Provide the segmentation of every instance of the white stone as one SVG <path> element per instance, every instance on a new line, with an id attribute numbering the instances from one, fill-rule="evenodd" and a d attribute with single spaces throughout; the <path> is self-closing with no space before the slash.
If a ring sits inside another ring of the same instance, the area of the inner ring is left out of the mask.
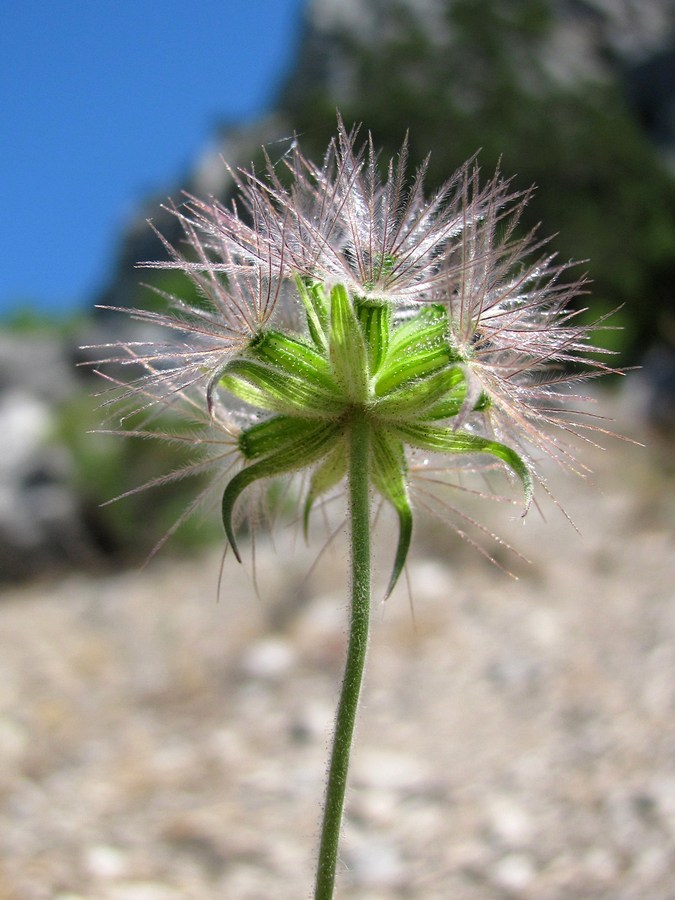
<path id="1" fill-rule="evenodd" d="M 520 853 L 510 853 L 500 859 L 493 868 L 493 879 L 496 885 L 504 889 L 512 891 L 522 891 L 530 886 L 536 875 L 536 871 L 532 860 L 528 855 Z"/>
<path id="2" fill-rule="evenodd" d="M 153 882 L 128 882 L 109 887 L 106 893 L 106 900 L 184 900 L 184 895 L 168 886 Z"/>
<path id="3" fill-rule="evenodd" d="M 489 802 L 489 815 L 492 828 L 499 840 L 508 847 L 521 847 L 529 844 L 533 838 L 534 828 L 531 817 L 523 808 L 510 798 L 506 797 L 495 797 Z"/>
<path id="4" fill-rule="evenodd" d="M 345 849 L 344 856 L 350 872 L 350 879 L 363 887 L 377 887 L 394 886 L 400 881 L 404 874 L 404 867 L 397 848 L 387 841 L 375 839 L 362 839 Z"/>
<path id="5" fill-rule="evenodd" d="M 251 646 L 246 652 L 242 660 L 241 666 L 243 673 L 251 678 L 266 681 L 278 681 L 292 669 L 296 661 L 295 651 L 288 641 L 278 637 L 270 637 L 261 640 Z"/>
<path id="6" fill-rule="evenodd" d="M 369 749 L 357 754 L 354 766 L 354 783 L 359 783 L 367 787 L 382 790 L 402 791 L 418 789 L 428 781 L 428 773 L 420 761 L 414 757 L 387 751 Z"/>
<path id="7" fill-rule="evenodd" d="M 97 878 L 108 879 L 113 879 L 124 875 L 127 869 L 127 860 L 125 854 L 119 848 L 108 845 L 96 845 L 86 849 L 85 860 L 85 865 L 89 873 Z"/>

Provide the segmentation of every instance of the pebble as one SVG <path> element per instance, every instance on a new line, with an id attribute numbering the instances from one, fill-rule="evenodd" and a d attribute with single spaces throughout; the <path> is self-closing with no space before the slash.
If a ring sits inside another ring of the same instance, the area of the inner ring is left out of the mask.
<path id="1" fill-rule="evenodd" d="M 413 559 L 408 565 L 410 570 L 410 581 L 419 597 L 420 603 L 431 601 L 442 602 L 446 600 L 449 594 L 455 587 L 453 574 L 449 568 L 432 559 L 423 558 L 418 560 Z"/>
<path id="2" fill-rule="evenodd" d="M 143 882 L 133 882 L 121 883 L 107 889 L 104 900 L 185 900 L 184 895 L 169 886 L 154 882 L 147 881 Z"/>
<path id="3" fill-rule="evenodd" d="M 496 862 L 492 869 L 492 880 L 497 886 L 509 891 L 523 891 L 531 885 L 536 876 L 536 870 L 533 860 L 529 855 L 522 853 L 509 853 Z"/>
<path id="4" fill-rule="evenodd" d="M 85 866 L 90 875 L 102 879 L 111 879 L 118 878 L 127 872 L 127 858 L 123 851 L 116 847 L 108 845 L 96 845 L 87 849 L 85 855 Z"/>
<path id="5" fill-rule="evenodd" d="M 284 677 L 296 663 L 297 656 L 291 644 L 285 639 L 278 637 L 268 637 L 253 644 L 246 651 L 241 661 L 241 670 L 248 678 L 264 681 L 278 681 Z"/>
<path id="6" fill-rule="evenodd" d="M 411 756 L 375 748 L 367 748 L 358 754 L 353 768 L 353 783 L 384 791 L 395 791 L 399 792 L 416 791 L 424 787 L 430 778 L 421 759 Z"/>
<path id="7" fill-rule="evenodd" d="M 392 843 L 386 840 L 363 836 L 357 842 L 350 834 L 345 841 L 345 845 L 342 856 L 349 872 L 349 881 L 362 888 L 393 887 L 400 883 L 404 876 L 405 870 L 399 851 Z"/>
<path id="8" fill-rule="evenodd" d="M 492 832 L 500 843 L 509 848 L 516 848 L 528 845 L 534 839 L 534 824 L 531 817 L 521 805 L 508 797 L 495 797 L 490 800 L 488 806 L 488 814 Z"/>
<path id="9" fill-rule="evenodd" d="M 617 876 L 620 866 L 619 861 L 611 851 L 603 848 L 593 848 L 584 856 L 584 865 L 587 871 L 591 874 L 593 878 L 601 882 L 608 883 Z"/>
<path id="10" fill-rule="evenodd" d="M 661 879 L 666 875 L 675 871 L 672 848 L 667 848 L 663 846 L 652 846 L 646 848 L 639 853 L 632 867 L 634 872 L 641 882 L 649 883 Z"/>
<path id="11" fill-rule="evenodd" d="M 412 558 L 417 630 L 413 631 L 404 591 L 374 611 L 370 653 L 349 783 L 337 897 L 370 899 L 417 898 L 671 898 L 675 865 L 675 728 L 668 708 L 675 678 L 675 654 L 664 649 L 675 647 L 675 545 L 672 536 L 652 541 L 651 518 L 675 507 L 673 485 L 647 466 L 641 473 L 613 452 L 599 463 L 602 492 L 570 479 L 549 484 L 584 530 L 607 544 L 608 565 L 599 576 L 581 538 L 553 511 L 547 523 L 511 538 L 538 565 L 516 582 L 469 554 L 428 563 L 421 528 Z M 0 607 L 0 895 L 24 900 L 296 900 L 311 894 L 330 737 L 343 662 L 346 621 L 342 559 L 320 563 L 311 575 L 312 599 L 274 632 L 254 609 L 250 581 L 235 565 L 220 605 L 213 602 L 220 550 L 201 559 L 154 562 L 141 572 L 28 584 L 11 590 Z M 637 475 L 654 491 L 641 500 L 650 514 L 628 520 L 637 504 L 605 502 L 615 492 L 626 494 Z M 261 546 L 257 568 L 276 566 L 279 581 L 286 577 L 277 557 Z M 297 566 L 313 562 L 310 550 L 288 575 L 287 593 L 297 589 Z"/>

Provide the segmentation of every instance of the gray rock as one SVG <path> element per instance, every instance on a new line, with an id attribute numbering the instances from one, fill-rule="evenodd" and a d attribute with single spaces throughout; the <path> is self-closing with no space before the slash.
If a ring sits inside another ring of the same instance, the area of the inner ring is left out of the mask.
<path id="1" fill-rule="evenodd" d="M 66 448 L 55 439 L 58 406 L 76 393 L 78 384 L 67 342 L 54 337 L 44 338 L 0 334 L 0 580 L 36 574 L 46 567 L 68 562 L 80 562 L 91 553 L 83 524 L 73 478 L 73 463 Z"/>
<path id="2" fill-rule="evenodd" d="M 0 332 L 0 393 L 10 389 L 19 388 L 49 404 L 60 402 L 70 397 L 77 386 L 76 370 L 73 365 L 74 356 L 66 342 L 53 335 L 43 337 L 18 335 L 10 332 Z"/>
<path id="3" fill-rule="evenodd" d="M 551 83 L 563 88 L 594 80 L 610 80 L 619 76 L 625 81 L 633 98 L 649 105 L 657 121 L 663 123 L 666 108 L 672 114 L 674 90 L 672 79 L 663 76 L 669 71 L 668 60 L 673 58 L 673 34 L 675 30 L 675 4 L 670 0 L 653 0 L 649 3 L 638 3 L 633 0 L 587 0 L 583 2 L 551 0 L 553 27 L 545 38 L 532 42 L 530 60 L 521 59 L 518 74 L 525 91 L 549 90 Z M 308 84 L 321 89 L 338 105 L 351 102 L 359 87 L 354 75 L 354 62 L 360 54 L 373 51 L 402 37 L 401 30 L 409 20 L 434 45 L 451 45 L 453 36 L 446 12 L 453 4 L 453 0 L 398 0 L 394 4 L 382 0 L 312 0 L 307 9 L 302 40 L 303 54 L 287 83 L 283 97 L 292 106 L 306 96 Z M 466 86 L 458 84 L 448 90 L 463 91 Z M 415 77 L 435 77 L 417 72 Z M 662 60 L 656 66 L 651 60 Z"/>

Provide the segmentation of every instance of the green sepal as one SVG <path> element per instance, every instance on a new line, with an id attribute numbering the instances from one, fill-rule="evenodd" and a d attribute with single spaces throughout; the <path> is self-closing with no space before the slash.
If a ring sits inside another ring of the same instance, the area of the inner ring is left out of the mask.
<path id="1" fill-rule="evenodd" d="M 419 416 L 419 421 L 435 421 L 454 417 L 460 414 L 464 405 L 469 399 L 468 384 L 464 373 L 464 380 L 458 383 L 436 404 L 432 406 Z M 481 391 L 471 411 L 476 412 L 483 412 L 491 406 L 491 399 L 485 391 Z M 455 369 L 464 372 L 460 366 Z"/>
<path id="2" fill-rule="evenodd" d="M 343 285 L 337 284 L 331 291 L 330 348 L 330 357 L 335 378 L 346 396 L 351 400 L 357 402 L 364 402 L 368 396 L 368 356 L 362 332 L 354 311 L 349 293 Z"/>
<path id="3" fill-rule="evenodd" d="M 312 435 L 317 427 L 317 420 L 290 416 L 276 416 L 252 426 L 241 432 L 238 439 L 238 446 L 245 459 L 252 460 L 283 450 L 290 445 Z"/>
<path id="4" fill-rule="evenodd" d="M 381 397 L 393 390 L 416 380 L 430 376 L 448 366 L 454 359 L 454 355 L 449 345 L 444 342 L 436 346 L 425 349 L 421 346 L 407 354 L 403 354 L 394 361 L 389 353 L 388 359 L 382 367 L 374 384 L 374 389 L 376 396 Z"/>
<path id="5" fill-rule="evenodd" d="M 228 363 L 220 378 L 220 384 L 240 399 L 259 408 L 289 415 L 334 417 L 342 405 L 338 395 L 297 376 L 255 361 L 239 358 Z"/>
<path id="6" fill-rule="evenodd" d="M 394 427 L 396 434 L 406 443 L 420 449 L 438 453 L 453 454 L 487 453 L 504 462 L 520 479 L 525 495 L 525 511 L 529 508 L 532 498 L 534 486 L 531 472 L 521 456 L 508 446 L 479 436 L 447 428 L 423 425 L 402 424 Z"/>
<path id="7" fill-rule="evenodd" d="M 416 315 L 399 325 L 390 336 L 389 353 L 390 357 L 397 356 L 402 353 L 407 354 L 421 346 L 428 346 L 439 343 L 444 343 L 449 332 L 449 321 L 446 308 L 440 304 L 431 304 L 422 308 Z"/>
<path id="8" fill-rule="evenodd" d="M 458 414 L 466 395 L 466 383 L 463 371 L 456 367 L 446 368 L 426 378 L 418 380 L 394 391 L 390 391 L 378 401 L 374 409 L 379 417 L 392 421 L 404 421 L 409 418 L 414 420 L 446 418 Z"/>
<path id="9" fill-rule="evenodd" d="M 274 331 L 267 331 L 249 343 L 248 352 L 259 361 L 268 364 L 279 370 L 302 379 L 307 379 L 329 392 L 334 392 L 336 388 L 327 359 L 302 340 Z"/>
<path id="10" fill-rule="evenodd" d="M 445 396 L 441 398 L 438 402 L 432 405 L 418 417 L 420 421 L 437 421 L 443 419 L 453 418 L 459 414 L 466 401 L 468 391 L 465 378 L 455 383 Z M 475 405 L 474 411 L 478 411 L 478 405 Z"/>
<path id="11" fill-rule="evenodd" d="M 447 341 L 449 323 L 446 308 L 439 304 L 433 304 L 422 308 L 415 316 L 397 327 L 390 336 L 387 354 L 380 367 L 374 386 L 375 394 L 380 396 L 403 385 L 407 382 L 430 375 L 452 362 L 456 362 L 456 354 Z"/>
<path id="12" fill-rule="evenodd" d="M 406 477 L 407 468 L 403 446 L 400 440 L 382 429 L 375 429 L 372 434 L 371 477 L 377 490 L 396 510 L 399 521 L 399 537 L 392 572 L 385 594 L 385 600 L 391 594 L 399 578 L 405 564 L 411 541 L 413 518 L 408 496 Z"/>
<path id="13" fill-rule="evenodd" d="M 295 281 L 299 296 L 305 308 L 308 329 L 311 337 L 318 349 L 324 353 L 328 350 L 329 307 L 323 285 L 319 282 L 309 282 L 296 274 Z"/>
<path id="14" fill-rule="evenodd" d="M 276 403 L 271 400 L 267 393 L 250 383 L 232 375 L 225 374 L 220 376 L 216 383 L 234 396 L 251 406 L 261 410 L 276 410 Z"/>
<path id="15" fill-rule="evenodd" d="M 369 369 L 371 376 L 378 371 L 388 352 L 392 313 L 390 304 L 382 303 L 377 304 L 371 301 L 358 299 L 355 304 L 357 316 L 363 333 L 368 353 Z"/>
<path id="16" fill-rule="evenodd" d="M 338 441 L 335 446 L 319 464 L 313 472 L 303 511 L 303 529 L 305 540 L 308 540 L 309 517 L 314 503 L 318 497 L 335 487 L 345 476 L 347 472 L 347 450 L 342 441 Z"/>
<path id="17" fill-rule="evenodd" d="M 227 538 L 238 561 L 241 562 L 233 527 L 232 516 L 236 501 L 244 490 L 256 481 L 295 471 L 313 463 L 328 452 L 341 429 L 340 425 L 317 422 L 311 432 L 305 432 L 276 452 L 243 469 L 232 478 L 225 488 L 222 500 L 222 518 Z"/>

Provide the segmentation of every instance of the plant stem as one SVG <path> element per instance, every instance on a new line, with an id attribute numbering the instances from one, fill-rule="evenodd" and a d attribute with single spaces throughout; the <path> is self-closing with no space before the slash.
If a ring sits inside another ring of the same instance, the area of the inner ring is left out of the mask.
<path id="1" fill-rule="evenodd" d="M 350 755 L 368 645 L 371 585 L 370 558 L 369 447 L 370 443 L 369 426 L 365 415 L 356 409 L 351 422 L 349 480 L 351 560 L 351 614 L 349 642 L 341 693 L 337 713 L 333 747 L 328 777 L 314 900 L 330 900 L 333 896 L 340 833 Z"/>

